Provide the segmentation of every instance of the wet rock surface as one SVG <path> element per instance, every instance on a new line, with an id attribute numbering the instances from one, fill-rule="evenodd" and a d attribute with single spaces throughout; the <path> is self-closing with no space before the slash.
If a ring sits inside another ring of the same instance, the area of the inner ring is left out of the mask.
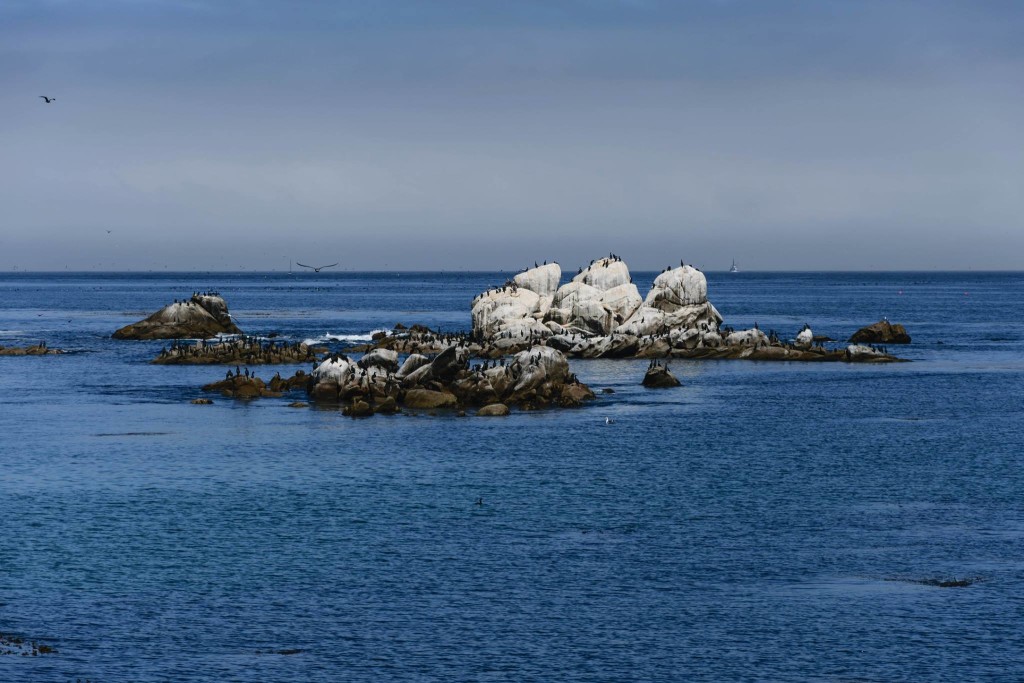
<path id="1" fill-rule="evenodd" d="M 218 293 L 196 293 L 189 299 L 175 302 L 164 307 L 143 320 L 126 326 L 114 332 L 113 337 L 117 339 L 138 340 L 194 338 L 205 339 L 224 334 L 241 334 L 242 332 L 232 320 L 226 302 Z"/>

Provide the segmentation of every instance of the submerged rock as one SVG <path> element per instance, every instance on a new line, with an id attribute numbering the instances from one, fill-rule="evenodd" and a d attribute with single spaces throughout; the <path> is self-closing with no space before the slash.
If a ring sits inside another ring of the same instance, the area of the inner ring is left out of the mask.
<path id="1" fill-rule="evenodd" d="M 221 296 L 212 294 L 194 294 L 189 300 L 177 301 L 162 308 L 142 321 L 128 325 L 116 331 L 112 336 L 117 339 L 129 339 L 140 340 L 193 338 L 206 339 L 222 334 L 242 334 L 240 330 L 231 319 L 226 302 Z"/>
<path id="2" fill-rule="evenodd" d="M 39 344 L 22 347 L 8 347 L 0 346 L 0 356 L 28 356 L 51 355 L 58 355 L 67 353 L 60 349 L 48 347 L 45 341 L 41 341 Z"/>
<path id="3" fill-rule="evenodd" d="M 483 417 L 506 416 L 510 414 L 510 410 L 508 406 L 502 403 L 493 403 L 485 406 L 479 409 L 476 414 Z"/>
<path id="4" fill-rule="evenodd" d="M 884 319 L 878 322 L 860 329 L 850 337 L 849 342 L 856 344 L 911 344 L 911 338 L 902 325 L 892 323 Z"/>

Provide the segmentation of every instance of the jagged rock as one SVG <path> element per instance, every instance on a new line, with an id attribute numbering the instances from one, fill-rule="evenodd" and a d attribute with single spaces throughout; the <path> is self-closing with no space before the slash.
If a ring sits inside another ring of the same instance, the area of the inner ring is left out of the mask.
<path id="1" fill-rule="evenodd" d="M 502 403 L 493 403 L 485 406 L 479 409 L 476 416 L 506 416 L 510 414 L 510 410 L 508 406 Z"/>
<path id="2" fill-rule="evenodd" d="M 901 324 L 893 324 L 883 318 L 883 320 L 858 330 L 850 337 L 849 342 L 856 344 L 910 344 L 912 339 Z"/>
<path id="3" fill-rule="evenodd" d="M 233 323 L 224 299 L 218 295 L 194 295 L 189 300 L 170 304 L 143 320 L 126 326 L 116 331 L 112 336 L 117 339 L 152 339 L 209 338 L 222 334 L 241 334 L 241 330 Z"/>
<path id="4" fill-rule="evenodd" d="M 651 365 L 646 372 L 642 382 L 643 386 L 649 388 L 668 388 L 680 386 L 681 382 L 672 374 L 667 366 L 658 364 L 659 365 Z"/>

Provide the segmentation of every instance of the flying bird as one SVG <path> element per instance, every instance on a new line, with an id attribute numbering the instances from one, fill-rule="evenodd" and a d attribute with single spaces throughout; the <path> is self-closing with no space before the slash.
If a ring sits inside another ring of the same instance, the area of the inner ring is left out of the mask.
<path id="1" fill-rule="evenodd" d="M 296 265 L 303 267 L 312 269 L 315 272 L 319 273 L 322 269 L 327 268 L 333 267 L 339 265 L 339 263 L 331 264 L 318 267 L 311 266 L 303 264 L 296 262 Z"/>
<path id="2" fill-rule="evenodd" d="M 56 100 L 54 99 L 56 98 L 45 96 L 38 96 L 43 99 L 44 99 L 45 103 L 49 104 Z"/>

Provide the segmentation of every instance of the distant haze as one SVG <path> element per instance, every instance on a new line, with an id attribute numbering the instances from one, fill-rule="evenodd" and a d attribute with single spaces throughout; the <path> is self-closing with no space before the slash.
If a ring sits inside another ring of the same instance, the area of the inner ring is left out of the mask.
<path id="1" fill-rule="evenodd" d="M 5 0 L 0 5 L 0 270 L 127 269 L 284 270 L 292 260 L 351 269 L 514 269 L 549 258 L 570 269 L 612 249 L 636 269 L 659 269 L 683 259 L 709 270 L 726 269 L 734 257 L 744 269 L 1022 269 L 1024 261 L 1024 2 L 764 0 L 329 0 L 222 2 L 202 0 Z"/>

